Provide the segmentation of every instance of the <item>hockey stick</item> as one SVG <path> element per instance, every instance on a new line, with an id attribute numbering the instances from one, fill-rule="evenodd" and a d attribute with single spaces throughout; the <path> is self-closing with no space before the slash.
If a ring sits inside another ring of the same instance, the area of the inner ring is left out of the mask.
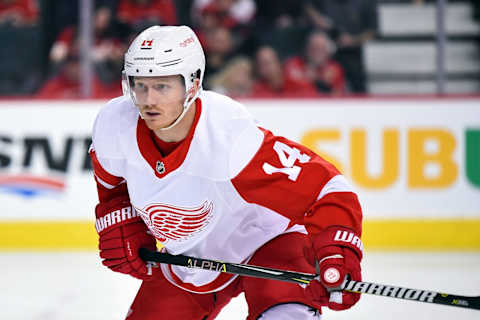
<path id="1" fill-rule="evenodd" d="M 179 255 L 173 255 L 166 253 L 151 251 L 141 247 L 139 254 L 142 260 L 199 269 L 260 278 L 292 282 L 302 285 L 309 284 L 317 275 L 313 274 L 282 270 L 263 267 L 245 264 L 239 264 Z M 448 294 L 425 290 L 416 289 L 358 281 L 346 280 L 343 286 L 343 291 L 358 293 L 363 293 L 421 302 L 446 305 L 466 308 L 480 310 L 480 296 L 474 297 Z"/>

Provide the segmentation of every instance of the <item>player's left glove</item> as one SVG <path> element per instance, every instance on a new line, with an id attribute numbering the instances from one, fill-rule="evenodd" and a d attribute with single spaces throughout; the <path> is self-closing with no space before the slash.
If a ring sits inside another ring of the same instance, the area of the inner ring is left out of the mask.
<path id="1" fill-rule="evenodd" d="M 339 226 L 331 226 L 323 231 L 314 238 L 312 252 L 306 252 L 307 258 L 312 265 L 318 264 L 319 268 L 319 276 L 317 280 L 312 281 L 306 289 L 306 293 L 315 301 L 320 304 L 325 305 L 334 310 L 344 310 L 353 306 L 360 298 L 360 294 L 356 293 L 344 292 L 339 291 L 343 284 L 346 278 L 357 281 L 362 281 L 360 264 L 363 254 L 363 246 L 359 237 L 351 230 L 347 228 Z M 318 295 L 317 292 L 323 292 L 326 288 L 330 293 L 329 298 L 325 299 L 323 294 Z"/>

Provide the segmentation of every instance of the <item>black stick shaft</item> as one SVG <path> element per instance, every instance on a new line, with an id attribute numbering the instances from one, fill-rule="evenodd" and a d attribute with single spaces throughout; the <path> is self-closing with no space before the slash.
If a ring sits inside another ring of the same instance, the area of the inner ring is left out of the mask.
<path id="1" fill-rule="evenodd" d="M 284 281 L 305 285 L 310 283 L 318 275 L 313 274 L 282 270 L 244 264 L 239 264 L 213 260 L 192 257 L 181 255 L 173 255 L 166 253 L 156 252 L 141 248 L 139 252 L 141 260 L 168 264 L 204 270 L 227 273 L 260 278 Z M 466 308 L 480 310 L 480 296 L 476 297 L 454 295 L 425 290 L 416 289 L 358 281 L 348 280 L 345 281 L 343 291 L 376 295 L 414 301 L 453 306 Z"/>

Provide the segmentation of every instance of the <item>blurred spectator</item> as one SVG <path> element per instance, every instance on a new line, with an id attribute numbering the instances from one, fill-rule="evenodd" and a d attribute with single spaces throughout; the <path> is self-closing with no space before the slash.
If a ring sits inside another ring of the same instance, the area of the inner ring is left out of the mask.
<path id="1" fill-rule="evenodd" d="M 9 24 L 13 26 L 18 27 L 36 24 L 38 20 L 38 8 L 36 0 L 0 0 L 0 25 L 5 24 Z"/>
<path id="2" fill-rule="evenodd" d="M 277 53 L 272 47 L 264 46 L 259 48 L 256 54 L 256 63 L 257 78 L 258 78 L 253 87 L 252 96 L 257 97 L 284 97 L 307 96 L 316 96 L 317 92 L 312 84 L 304 81 L 300 82 L 295 79 L 285 75 L 282 65 Z"/>
<path id="3" fill-rule="evenodd" d="M 334 38 L 338 47 L 335 57 L 340 63 L 345 71 L 350 90 L 356 93 L 363 93 L 367 92 L 367 79 L 364 65 L 363 50 L 363 45 L 368 41 L 373 39 L 376 33 L 378 22 L 376 0 L 306 0 L 305 9 L 308 16 L 315 27 L 323 29 L 329 32 Z"/>
<path id="4" fill-rule="evenodd" d="M 211 76 L 221 70 L 226 64 L 234 55 L 234 45 L 232 35 L 229 29 L 220 27 L 208 32 L 205 36 L 205 41 L 204 46 L 206 58 L 205 78 L 208 85 L 208 77 Z"/>
<path id="5" fill-rule="evenodd" d="M 328 35 L 321 31 L 315 31 L 309 35 L 305 51 L 305 56 L 297 56 L 289 59 L 285 64 L 285 70 L 287 77 L 294 79 L 298 82 L 302 82 L 314 85 L 316 89 L 319 93 L 338 95 L 344 94 L 345 90 L 345 81 L 342 67 L 331 58 L 335 51 L 335 44 L 329 39 Z"/>
<path id="6" fill-rule="evenodd" d="M 92 56 L 96 71 L 101 81 L 107 84 L 112 84 L 118 82 L 121 77 L 121 71 L 123 68 L 123 64 L 124 54 L 127 48 L 127 44 L 123 40 L 130 32 L 130 30 L 126 25 L 118 23 L 112 16 L 112 10 L 108 7 L 102 6 L 97 9 L 94 16 L 94 42 Z"/>
<path id="7" fill-rule="evenodd" d="M 126 49 L 126 45 L 122 38 L 123 34 L 127 35 L 130 33 L 128 28 L 124 25 L 119 24 L 113 19 L 111 8 L 106 6 L 100 6 L 95 10 L 94 19 L 94 39 L 92 57 L 96 71 L 101 81 L 108 84 L 119 81 L 123 62 L 123 55 Z M 53 73 L 55 73 L 69 55 L 75 54 L 77 38 L 78 38 L 78 28 L 75 26 L 71 26 L 64 29 L 60 34 L 51 49 L 49 57 Z"/>
<path id="8" fill-rule="evenodd" d="M 209 87 L 211 87 L 213 91 L 219 92 L 235 98 L 241 98 L 250 97 L 253 83 L 252 68 L 252 64 L 248 57 L 239 56 L 234 58 L 230 61 L 227 64 L 221 71 L 211 77 Z"/>
<path id="9" fill-rule="evenodd" d="M 246 54 L 251 54 L 250 41 L 251 33 L 256 10 L 256 6 L 254 0 L 194 0 L 192 7 L 192 20 L 195 26 L 195 30 L 202 44 L 205 45 L 210 34 L 215 33 L 217 29 L 227 29 L 230 34 L 231 39 L 237 53 Z"/>
<path id="10" fill-rule="evenodd" d="M 256 7 L 254 0 L 195 0 L 192 9 L 192 15 L 199 28 L 206 30 L 211 30 L 212 28 L 223 27 L 230 29 L 243 26 L 249 25 L 252 21 L 255 15 Z"/>
<path id="11" fill-rule="evenodd" d="M 49 99 L 75 99 L 82 98 L 80 75 L 80 65 L 78 57 L 75 53 L 71 53 L 65 60 L 58 75 L 45 83 L 44 85 L 35 96 L 36 98 Z M 93 89 L 91 98 L 112 98 L 122 94 L 120 84 L 108 86 L 106 86 L 100 81 L 96 75 L 94 75 L 92 87 Z"/>
<path id="12" fill-rule="evenodd" d="M 77 31 L 75 27 L 66 27 L 60 34 L 51 48 L 49 57 L 51 62 L 55 65 L 59 64 L 66 60 L 67 56 L 69 55 L 69 51 L 71 51 L 71 45 L 76 37 L 76 33 Z"/>
<path id="13" fill-rule="evenodd" d="M 120 21 L 130 24 L 135 30 L 141 30 L 146 24 L 151 25 L 176 25 L 178 22 L 174 0 L 119 0 L 117 12 L 117 15 Z"/>
<path id="14" fill-rule="evenodd" d="M 80 17 L 80 4 L 83 0 L 54 1 L 42 0 L 38 0 L 41 4 L 41 10 L 42 26 L 45 31 L 45 39 L 47 42 L 47 48 L 50 48 L 58 36 L 67 26 L 78 25 Z M 117 0 L 91 0 L 95 8 L 108 7 L 113 12 L 115 12 L 117 7 Z"/>

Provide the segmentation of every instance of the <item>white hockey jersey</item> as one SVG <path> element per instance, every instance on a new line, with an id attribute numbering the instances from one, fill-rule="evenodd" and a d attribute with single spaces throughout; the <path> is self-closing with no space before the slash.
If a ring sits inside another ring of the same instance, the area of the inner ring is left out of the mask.
<path id="1" fill-rule="evenodd" d="M 306 148 L 259 127 L 243 105 L 225 96 L 204 90 L 195 103 L 196 113 L 193 125 L 184 141 L 171 153 L 164 158 L 157 148 L 144 121 L 139 117 L 137 109 L 128 97 L 119 97 L 109 102 L 100 112 L 94 125 L 91 155 L 97 183 L 111 191 L 126 182 L 131 203 L 153 234 L 170 254 L 180 254 L 239 263 L 247 261 L 258 248 L 276 236 L 293 230 L 314 233 L 331 224 L 348 226 L 361 234 L 361 210 L 355 195 L 344 178 L 334 167 Z M 203 293 L 221 290 L 235 278 L 230 275 L 175 266 L 162 265 L 162 271 L 172 283 L 186 290 Z"/>

